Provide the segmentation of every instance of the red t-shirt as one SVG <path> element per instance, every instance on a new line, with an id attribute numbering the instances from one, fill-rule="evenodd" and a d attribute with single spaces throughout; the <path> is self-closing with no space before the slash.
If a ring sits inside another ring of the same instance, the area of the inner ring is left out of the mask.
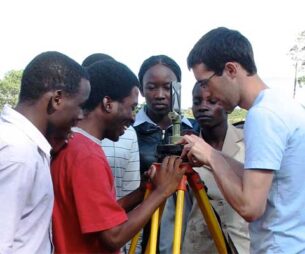
<path id="1" fill-rule="evenodd" d="M 127 220 L 127 216 L 125 212 L 116 201 L 113 175 L 105 155 L 100 146 L 88 138 L 76 132 L 67 145 L 53 160 L 51 166 L 51 170 L 54 188 L 55 200 L 53 215 L 53 236 L 55 248 L 55 253 L 108 253 L 99 242 L 96 232 L 109 229 L 121 224 Z"/>

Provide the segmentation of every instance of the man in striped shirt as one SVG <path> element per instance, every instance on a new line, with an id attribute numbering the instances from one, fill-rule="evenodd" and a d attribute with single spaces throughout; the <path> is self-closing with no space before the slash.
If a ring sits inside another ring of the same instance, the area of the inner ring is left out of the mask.
<path id="1" fill-rule="evenodd" d="M 115 142 L 108 139 L 103 139 L 101 144 L 104 151 L 106 155 L 112 170 L 115 180 L 117 199 L 121 198 L 125 196 L 134 190 L 139 187 L 140 181 L 139 158 L 139 153 L 137 137 L 135 130 L 130 126 L 125 132 L 121 137 L 120 135 L 119 141 Z"/>

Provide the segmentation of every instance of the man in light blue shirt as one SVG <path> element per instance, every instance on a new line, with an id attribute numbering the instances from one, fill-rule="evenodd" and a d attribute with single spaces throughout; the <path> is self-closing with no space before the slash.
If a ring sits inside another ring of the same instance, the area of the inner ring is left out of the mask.
<path id="1" fill-rule="evenodd" d="M 243 35 L 236 31 L 225 28 L 217 28 L 204 35 L 196 44 L 188 56 L 188 65 L 193 71 L 198 83 L 208 88 L 212 96 L 220 100 L 227 112 L 231 112 L 237 106 L 249 110 L 244 129 L 245 133 L 245 161 L 244 165 L 230 158 L 213 148 L 200 138 L 193 136 L 185 136 L 182 141 L 185 145 L 183 153 L 187 155 L 191 163 L 198 165 L 207 165 L 211 170 L 219 188 L 230 205 L 245 219 L 250 222 L 250 229 L 251 253 L 305 253 L 305 189 L 303 185 L 305 177 L 305 111 L 300 105 L 286 96 L 281 95 L 269 88 L 260 78 L 257 73 L 251 44 Z"/>
<path id="2" fill-rule="evenodd" d="M 246 151 L 245 168 L 250 170 L 255 169 L 265 169 L 270 171 L 273 175 L 273 180 L 268 196 L 266 209 L 262 217 L 250 223 L 250 234 L 252 242 L 252 250 L 256 253 L 267 250 L 271 253 L 298 253 L 304 251 L 305 221 L 304 215 L 305 197 L 304 179 L 305 161 L 304 150 L 305 152 L 305 122 L 304 109 L 291 100 L 271 89 L 265 89 L 260 92 L 248 113 L 244 131 L 247 138 L 246 145 Z"/>

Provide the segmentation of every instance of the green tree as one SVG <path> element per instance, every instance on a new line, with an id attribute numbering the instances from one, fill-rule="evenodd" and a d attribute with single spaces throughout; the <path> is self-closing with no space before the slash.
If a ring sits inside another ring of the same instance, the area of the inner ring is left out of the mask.
<path id="1" fill-rule="evenodd" d="M 134 114 L 136 114 L 144 107 L 146 103 L 145 102 L 141 102 L 143 103 L 138 104 L 134 111 Z"/>
<path id="2" fill-rule="evenodd" d="M 305 76 L 304 72 L 305 62 L 305 30 L 298 35 L 296 40 L 296 44 L 290 49 L 289 54 L 294 64 L 295 71 L 294 84 L 293 94 L 293 98 L 295 98 L 296 93 L 296 89 L 297 83 L 301 88 L 305 83 Z"/>
<path id="3" fill-rule="evenodd" d="M 22 70 L 12 70 L 7 73 L 6 73 L 4 77 L 0 82 L 0 108 L 1 110 L 6 103 L 12 105 L 10 106 L 15 106 L 17 102 L 18 96 L 20 89 L 20 85 L 22 73 Z"/>
<path id="4" fill-rule="evenodd" d="M 232 113 L 228 115 L 229 122 L 231 123 L 235 123 L 246 120 L 245 119 L 247 114 L 247 110 L 242 109 L 238 107 L 236 107 Z M 182 113 L 185 117 L 194 119 L 194 117 L 192 111 L 192 107 L 186 109 L 182 109 Z"/>
<path id="5" fill-rule="evenodd" d="M 190 107 L 191 108 L 183 109 L 182 108 L 181 112 L 184 117 L 194 119 L 193 112 L 192 113 L 192 108 Z"/>

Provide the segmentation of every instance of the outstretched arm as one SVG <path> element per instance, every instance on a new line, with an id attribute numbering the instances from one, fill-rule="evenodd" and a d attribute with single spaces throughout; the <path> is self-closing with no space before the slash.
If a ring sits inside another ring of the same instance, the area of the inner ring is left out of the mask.
<path id="1" fill-rule="evenodd" d="M 174 192 L 179 184 L 184 173 L 184 169 L 180 169 L 181 159 L 176 156 L 172 156 L 170 157 L 166 157 L 163 162 L 160 170 L 154 174 L 154 184 L 155 188 L 145 201 L 135 209 L 128 213 L 128 220 L 124 223 L 113 228 L 108 230 L 101 231 L 99 235 L 101 242 L 109 251 L 113 251 L 118 249 L 122 246 L 129 240 L 146 224 L 153 213 L 161 204 L 164 200 Z"/>
<path id="2" fill-rule="evenodd" d="M 230 204 L 245 220 L 250 221 L 255 220 L 261 216 L 265 210 L 268 195 L 271 185 L 273 177 L 273 171 L 269 170 L 261 170 L 253 169 L 245 170 L 242 164 L 218 151 L 213 148 L 202 139 L 193 135 L 185 135 L 181 142 L 185 144 L 182 156 L 187 156 L 190 162 L 195 165 L 204 165 L 210 168 L 221 191 L 226 199 Z"/>
<path id="3" fill-rule="evenodd" d="M 141 186 L 127 195 L 118 200 L 118 202 L 123 209 L 127 212 L 131 211 L 133 209 L 143 201 L 145 192 L 145 188 L 144 188 Z"/>

